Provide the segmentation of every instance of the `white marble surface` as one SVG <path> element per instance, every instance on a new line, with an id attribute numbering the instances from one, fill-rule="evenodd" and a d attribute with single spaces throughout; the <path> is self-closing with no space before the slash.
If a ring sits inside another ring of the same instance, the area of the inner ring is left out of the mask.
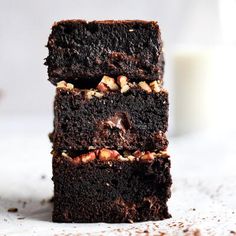
<path id="1" fill-rule="evenodd" d="M 47 201 L 52 197 L 51 166 L 50 145 L 47 138 L 47 132 L 50 131 L 51 117 L 30 118 L 26 117 L 0 117 L 0 150 L 1 154 L 0 177 L 0 235 L 23 235 L 70 235 L 74 236 L 85 235 L 236 235 L 236 213 L 236 153 L 235 138 L 234 134 L 214 135 L 210 136 L 201 134 L 171 139 L 170 152 L 172 157 L 173 191 L 172 197 L 169 203 L 169 209 L 173 218 L 160 222 L 152 222 L 129 224 L 57 224 L 51 222 L 52 205 Z M 9 208 L 18 208 L 18 212 L 14 213 L 7 212 Z M 228 136 L 231 137 L 231 141 L 227 142 Z"/>

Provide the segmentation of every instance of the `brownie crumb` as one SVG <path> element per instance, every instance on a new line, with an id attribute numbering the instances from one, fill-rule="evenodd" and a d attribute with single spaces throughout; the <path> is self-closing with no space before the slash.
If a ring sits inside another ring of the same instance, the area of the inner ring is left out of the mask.
<path id="1" fill-rule="evenodd" d="M 46 202 L 45 198 L 44 200 L 43 198 L 40 202 L 41 205 L 44 205 Z"/>
<path id="2" fill-rule="evenodd" d="M 167 236 L 166 233 L 162 232 L 160 232 L 159 235 L 162 236 Z"/>
<path id="3" fill-rule="evenodd" d="M 41 175 L 41 179 L 46 179 L 46 175 Z"/>
<path id="4" fill-rule="evenodd" d="M 193 234 L 193 236 L 201 236 L 201 233 L 199 229 L 197 229 L 192 232 Z"/>
<path id="5" fill-rule="evenodd" d="M 23 201 L 22 206 L 22 208 L 25 208 L 27 203 L 26 201 Z"/>
<path id="6" fill-rule="evenodd" d="M 8 211 L 9 212 L 13 213 L 18 212 L 18 209 L 16 208 L 9 208 Z"/>

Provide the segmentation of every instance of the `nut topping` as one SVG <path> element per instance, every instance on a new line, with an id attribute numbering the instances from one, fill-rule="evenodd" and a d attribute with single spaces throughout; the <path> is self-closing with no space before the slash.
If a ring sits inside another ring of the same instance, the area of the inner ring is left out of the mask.
<path id="1" fill-rule="evenodd" d="M 103 161 L 114 160 L 116 160 L 120 154 L 116 151 L 115 150 L 111 150 L 104 148 L 100 150 L 99 155 L 99 159 Z"/>
<path id="2" fill-rule="evenodd" d="M 66 151 L 62 151 L 62 154 L 61 155 L 66 158 L 70 158 L 70 157 Z"/>
<path id="3" fill-rule="evenodd" d="M 161 90 L 159 85 L 157 81 L 154 81 L 149 84 L 152 90 L 157 93 L 161 91 L 159 90 Z"/>
<path id="4" fill-rule="evenodd" d="M 134 152 L 133 155 L 135 158 L 139 158 L 146 153 L 139 151 L 141 150 L 138 150 Z"/>
<path id="5" fill-rule="evenodd" d="M 119 155 L 117 159 L 121 161 L 127 161 L 129 160 L 121 155 Z"/>
<path id="6" fill-rule="evenodd" d="M 122 89 L 125 85 L 127 85 L 128 81 L 128 78 L 125 76 L 118 76 L 117 78 L 117 82 Z"/>
<path id="7" fill-rule="evenodd" d="M 95 92 L 94 96 L 100 98 L 105 94 L 99 92 Z"/>
<path id="8" fill-rule="evenodd" d="M 65 81 L 61 81 L 57 83 L 57 88 L 65 88 L 71 90 L 74 88 L 74 85 L 70 83 L 66 83 Z"/>
<path id="9" fill-rule="evenodd" d="M 108 76 L 103 76 L 103 77 L 100 83 L 103 83 L 108 86 L 109 89 L 113 91 L 118 90 L 119 90 L 119 88 L 114 79 L 115 78 L 112 78 Z"/>
<path id="10" fill-rule="evenodd" d="M 85 163 L 92 161 L 96 158 L 96 156 L 94 152 L 88 152 L 90 153 L 82 154 L 80 157 L 82 162 Z"/>
<path id="11" fill-rule="evenodd" d="M 135 159 L 135 157 L 131 155 L 127 156 L 127 159 L 130 161 L 134 161 Z"/>
<path id="12" fill-rule="evenodd" d="M 124 85 L 121 89 L 121 93 L 123 93 L 127 92 L 130 88 L 128 84 Z"/>
<path id="13" fill-rule="evenodd" d="M 126 161 L 124 162 L 131 161 L 145 161 L 149 162 L 154 160 L 156 158 L 168 158 L 169 156 L 166 151 L 158 152 L 159 153 L 147 151 L 142 151 L 138 150 L 133 153 L 124 151 L 121 155 L 118 151 L 105 148 L 101 148 L 103 149 L 98 149 L 91 151 L 87 153 L 81 154 L 73 158 L 68 155 L 66 151 L 63 151 L 61 155 L 66 158 L 69 158 L 69 160 L 76 164 L 84 164 L 92 161 L 96 159 L 100 160 L 101 161 L 107 161 L 107 162 L 111 167 L 113 163 L 112 161 Z"/>
<path id="14" fill-rule="evenodd" d="M 76 164 L 80 164 L 81 163 L 81 159 L 79 155 L 77 158 L 76 156 L 73 160 L 74 163 Z"/>
<path id="15" fill-rule="evenodd" d="M 86 92 L 86 96 L 88 99 L 92 99 L 95 94 L 95 91 L 91 90 L 89 90 Z"/>
<path id="16" fill-rule="evenodd" d="M 109 91 L 109 89 L 107 85 L 105 83 L 101 82 L 97 85 L 97 89 L 101 92 L 105 92 Z"/>
<path id="17" fill-rule="evenodd" d="M 86 92 L 86 96 L 88 99 L 92 99 L 94 96 L 100 98 L 105 94 L 98 92 L 97 92 L 93 90 L 89 90 Z"/>
<path id="18" fill-rule="evenodd" d="M 146 152 L 145 154 L 141 156 L 141 160 L 153 160 L 155 157 L 155 153 L 153 152 Z"/>
<path id="19" fill-rule="evenodd" d="M 138 84 L 140 87 L 142 89 L 148 93 L 151 93 L 152 91 L 151 87 L 144 81 L 139 82 Z"/>
<path id="20" fill-rule="evenodd" d="M 103 148 L 103 149 L 100 150 L 99 155 L 99 159 L 102 160 L 107 161 L 105 160 L 110 160 L 110 159 L 112 155 L 112 151 L 108 149 Z"/>

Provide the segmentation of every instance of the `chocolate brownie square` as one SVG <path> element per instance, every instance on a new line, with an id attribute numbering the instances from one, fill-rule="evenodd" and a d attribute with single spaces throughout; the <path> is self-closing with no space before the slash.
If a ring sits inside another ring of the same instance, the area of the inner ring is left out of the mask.
<path id="1" fill-rule="evenodd" d="M 170 172 L 170 163 L 169 156 L 165 153 L 143 152 L 137 151 L 132 153 L 120 152 L 103 148 L 104 149 L 78 154 L 73 157 L 69 156 L 66 152 L 61 153 L 53 152 L 53 170 L 54 192 L 54 199 L 53 222 L 78 222 L 82 223 L 103 222 L 117 223 L 126 222 L 135 222 L 153 220 L 161 220 L 171 217 L 168 212 L 167 201 L 170 196 L 170 189 L 172 182 Z"/>
<path id="2" fill-rule="evenodd" d="M 45 63 L 48 67 L 49 81 L 55 84 L 62 80 L 72 83 L 77 87 L 77 83 L 84 84 L 89 88 L 91 83 L 96 82 L 104 75 L 108 75 L 112 77 L 116 77 L 121 74 L 127 76 L 133 81 L 141 81 L 145 80 L 149 81 L 158 80 L 162 81 L 164 68 L 164 62 L 162 48 L 162 44 L 159 26 L 156 21 L 142 21 L 138 20 L 128 21 L 97 21 L 87 22 L 83 20 L 67 20 L 56 22 L 53 26 L 47 45 L 49 53 Z"/>
<path id="3" fill-rule="evenodd" d="M 139 150 L 154 151 L 167 150 L 168 142 L 165 134 L 168 126 L 168 94 L 166 90 L 158 86 L 156 81 L 149 84 L 145 82 L 122 84 L 120 88 L 113 78 L 105 76 L 99 84 L 96 89 L 83 89 L 73 88 L 73 85 L 63 82 L 58 84 L 54 106 L 55 119 L 54 117 L 54 130 L 50 137 L 53 144 L 53 149 L 60 151 L 67 150 L 71 153 L 78 150 L 82 150 L 99 149 L 104 147 L 119 150 Z M 112 88 L 117 88 L 113 90 L 100 90 L 101 84 L 106 85 L 106 83 Z M 125 91 L 121 90 L 127 86 Z M 114 82 L 109 83 L 109 79 Z"/>

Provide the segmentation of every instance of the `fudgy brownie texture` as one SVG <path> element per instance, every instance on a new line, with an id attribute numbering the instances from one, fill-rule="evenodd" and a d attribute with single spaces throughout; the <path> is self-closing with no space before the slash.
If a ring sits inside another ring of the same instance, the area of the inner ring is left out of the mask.
<path id="1" fill-rule="evenodd" d="M 138 81 L 143 80 L 151 81 L 154 80 L 162 80 L 163 76 L 164 64 L 160 31 L 157 22 L 153 21 L 97 21 L 87 22 L 83 20 L 67 20 L 58 22 L 53 25 L 51 34 L 50 34 L 47 46 L 49 50 L 49 55 L 46 59 L 45 63 L 48 67 L 49 80 L 54 84 L 62 80 L 72 83 L 77 87 L 83 85 L 88 88 L 93 87 L 100 79 L 104 75 L 115 77 L 122 74 L 127 76 L 132 80 Z"/>
<path id="2" fill-rule="evenodd" d="M 168 124 L 168 94 L 166 90 L 162 89 L 157 93 L 152 92 L 148 93 L 138 87 L 134 87 L 129 89 L 125 94 L 118 91 L 113 91 L 106 93 L 101 97 L 94 97 L 89 100 L 86 96 L 86 90 L 57 88 L 54 106 L 54 111 L 55 115 L 54 122 L 54 131 L 50 136 L 53 143 L 53 149 L 59 151 L 67 150 L 70 154 L 78 150 L 98 149 L 104 147 L 119 150 L 137 150 L 158 151 L 167 149 L 168 142 L 165 134 Z"/>
<path id="3" fill-rule="evenodd" d="M 74 162 L 72 157 L 65 157 L 54 152 L 53 161 L 54 200 L 53 222 L 79 222 L 83 223 L 102 222 L 118 223 L 125 222 L 133 222 L 153 220 L 162 220 L 170 217 L 166 203 L 170 196 L 170 189 L 172 182 L 170 172 L 170 160 L 166 154 L 151 161 L 106 161 L 96 160 L 83 164 Z"/>

